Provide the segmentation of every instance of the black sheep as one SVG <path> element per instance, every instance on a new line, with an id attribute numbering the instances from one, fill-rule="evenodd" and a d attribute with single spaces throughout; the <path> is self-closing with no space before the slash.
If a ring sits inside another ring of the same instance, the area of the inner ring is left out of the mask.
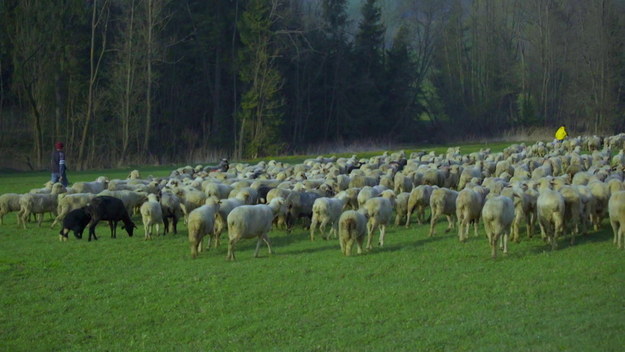
<path id="1" fill-rule="evenodd" d="M 98 222 L 102 220 L 109 221 L 109 224 L 112 238 L 116 238 L 116 227 L 118 222 L 121 221 L 125 224 L 121 227 L 127 231 L 129 237 L 133 237 L 133 231 L 136 226 L 131 220 L 123 203 L 120 199 L 109 196 L 98 196 L 93 199 L 86 208 L 87 213 L 91 216 L 91 220 L 89 223 L 89 242 L 92 237 L 96 240 L 95 228 Z"/>
<path id="2" fill-rule="evenodd" d="M 91 220 L 91 216 L 86 212 L 86 206 L 78 209 L 73 210 L 67 214 L 63 220 L 63 224 L 62 228 L 60 232 L 59 241 L 67 241 L 69 231 L 73 231 L 76 238 L 81 239 L 84 230 Z"/>

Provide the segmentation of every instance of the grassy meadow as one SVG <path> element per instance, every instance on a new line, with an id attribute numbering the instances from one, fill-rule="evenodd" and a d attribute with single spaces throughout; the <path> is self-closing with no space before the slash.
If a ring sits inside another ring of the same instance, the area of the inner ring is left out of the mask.
<path id="1" fill-rule="evenodd" d="M 140 217 L 133 218 L 140 227 L 131 239 L 120 229 L 117 239 L 111 239 L 106 223 L 98 227 L 99 241 L 76 240 L 72 234 L 64 244 L 58 241 L 58 228 L 50 229 L 49 215 L 40 229 L 32 222 L 27 230 L 16 227 L 15 213 L 10 213 L 0 229 L 0 351 L 415 351 L 621 351 L 625 345 L 625 252 L 615 249 L 607 220 L 600 231 L 583 236 L 572 246 L 562 238 L 559 249 L 553 252 L 537 237 L 510 244 L 509 253 L 493 260 L 482 227 L 479 237 L 460 244 L 455 232 L 445 233 L 446 221 L 439 222 L 436 236 L 428 238 L 428 225 L 390 226 L 383 247 L 347 258 L 341 255 L 337 240 L 309 240 L 308 232 L 299 226 L 291 235 L 275 230 L 270 235 L 275 253 L 269 257 L 266 247 L 261 247 L 260 258 L 253 258 L 256 241 L 246 239 L 237 245 L 237 262 L 226 262 L 227 241 L 191 260 L 185 224 L 180 223 L 178 235 L 157 236 L 151 241 L 144 241 Z M 0 174 L 0 193 L 25 192 L 46 182 L 48 172 Z M 127 169 L 69 173 L 70 181 L 94 180 L 99 174 L 121 179 L 129 173 Z M 172 168 L 139 168 L 143 175 L 166 176 Z"/>

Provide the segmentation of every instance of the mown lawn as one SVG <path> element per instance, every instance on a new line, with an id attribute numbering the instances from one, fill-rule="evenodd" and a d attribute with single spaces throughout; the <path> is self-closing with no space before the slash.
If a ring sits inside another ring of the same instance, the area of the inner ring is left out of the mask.
<path id="1" fill-rule="evenodd" d="M 144 242 L 142 225 L 132 239 L 119 230 L 117 239 L 110 239 L 108 225 L 98 226 L 99 241 L 76 240 L 72 235 L 67 243 L 58 242 L 58 229 L 51 230 L 48 216 L 42 228 L 17 229 L 13 212 L 5 217 L 6 224 L 0 227 L 0 350 L 7 351 L 306 351 L 310 350 L 351 351 L 439 351 L 621 351 L 625 345 L 625 253 L 614 248 L 607 220 L 599 232 L 588 234 L 572 246 L 562 239 L 559 250 L 552 252 L 538 237 L 510 245 L 510 253 L 493 260 L 483 232 L 466 243 L 459 243 L 455 233 L 444 233 L 445 221 L 438 224 L 436 237 L 427 238 L 427 226 L 414 224 L 409 229 L 393 226 L 388 230 L 385 245 L 360 256 L 342 257 L 337 240 L 311 242 L 305 230 L 300 227 L 291 235 L 276 230 L 270 234 L 275 252 L 271 257 L 263 246 L 260 258 L 253 258 L 255 240 L 239 242 L 236 262 L 226 262 L 226 243 L 191 260 L 185 227 L 181 225 L 179 233 Z M 28 191 L 46 181 L 47 173 L 0 175 L 0 193 Z M 71 180 L 94 179 L 98 174 L 125 177 L 127 170 L 72 174 Z M 169 173 L 169 168 L 149 171 L 158 177 Z"/>

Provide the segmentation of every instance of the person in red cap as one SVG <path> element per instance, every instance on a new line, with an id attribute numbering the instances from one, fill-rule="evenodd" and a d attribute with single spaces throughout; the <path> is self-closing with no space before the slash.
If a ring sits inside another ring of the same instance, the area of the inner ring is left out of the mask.
<path id="1" fill-rule="evenodd" d="M 64 144 L 61 142 L 55 142 L 55 149 L 52 153 L 51 158 L 51 180 L 53 183 L 60 182 L 63 186 L 68 187 L 68 179 L 66 173 L 66 164 L 65 159 Z"/>

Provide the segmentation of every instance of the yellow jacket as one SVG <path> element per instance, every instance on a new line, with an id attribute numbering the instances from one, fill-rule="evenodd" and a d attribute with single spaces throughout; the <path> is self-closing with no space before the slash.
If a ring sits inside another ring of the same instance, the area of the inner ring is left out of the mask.
<path id="1" fill-rule="evenodd" d="M 566 138 L 568 134 L 567 133 L 564 126 L 562 126 L 556 131 L 555 135 L 555 138 L 560 141 Z"/>

